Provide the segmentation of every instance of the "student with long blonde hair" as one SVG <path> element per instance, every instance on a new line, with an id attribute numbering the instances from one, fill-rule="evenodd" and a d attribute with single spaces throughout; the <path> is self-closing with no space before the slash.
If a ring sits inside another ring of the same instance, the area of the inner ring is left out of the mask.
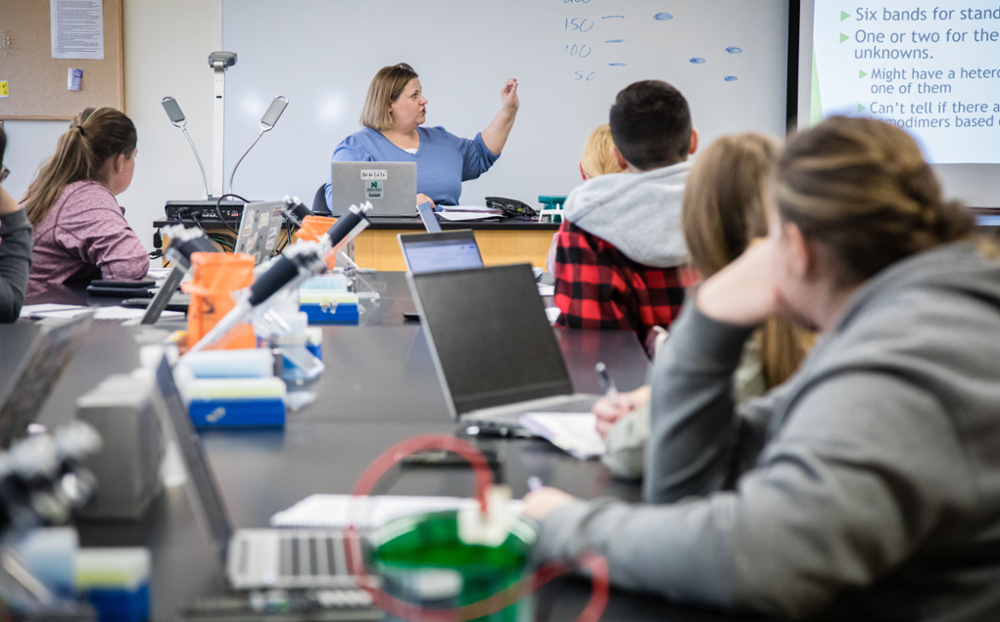
<path id="1" fill-rule="evenodd" d="M 643 494 L 648 506 L 578 501 L 550 487 L 526 496 L 524 514 L 543 521 L 533 553 L 538 560 L 571 557 L 583 550 L 598 550 L 607 559 L 612 583 L 669 597 L 794 619 L 972 621 L 1000 619 L 1000 369 L 1000 261 L 996 246 L 974 237 L 972 214 L 944 198 L 935 175 L 912 138 L 895 126 L 872 119 L 833 117 L 790 139 L 777 164 L 772 199 L 768 199 L 768 237 L 705 282 L 689 301 L 653 371 L 652 424 Z M 732 376 L 744 344 L 757 326 L 776 313 L 820 330 L 824 336 L 796 375 L 760 399 L 737 408 L 732 395 Z"/>
<path id="2" fill-rule="evenodd" d="M 124 217 L 124 211 L 114 198 L 129 187 L 133 176 L 137 146 L 137 135 L 132 120 L 112 107 L 85 110 L 73 120 L 68 130 L 60 137 L 55 155 L 45 164 L 22 200 L 28 218 L 35 227 L 33 261 L 28 288 L 29 294 L 43 290 L 47 285 L 101 278 L 108 280 L 137 280 L 145 276 L 149 267 L 148 253 Z"/>

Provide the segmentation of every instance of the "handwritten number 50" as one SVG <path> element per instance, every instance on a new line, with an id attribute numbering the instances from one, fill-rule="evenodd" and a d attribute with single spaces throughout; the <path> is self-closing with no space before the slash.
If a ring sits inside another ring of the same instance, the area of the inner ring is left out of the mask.
<path id="1" fill-rule="evenodd" d="M 596 72 L 592 71 L 588 73 L 585 71 L 574 71 L 576 77 L 572 81 L 577 81 L 582 80 L 589 81 L 593 80 L 596 76 Z"/>

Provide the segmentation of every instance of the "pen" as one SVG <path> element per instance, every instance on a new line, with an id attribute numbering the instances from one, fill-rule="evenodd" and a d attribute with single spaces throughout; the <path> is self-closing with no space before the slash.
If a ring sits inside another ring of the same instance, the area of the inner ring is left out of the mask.
<path id="1" fill-rule="evenodd" d="M 539 490 L 545 486 L 542 481 L 539 477 L 532 475 L 527 480 L 527 485 L 530 492 L 535 492 Z"/>
<path id="2" fill-rule="evenodd" d="M 595 367 L 600 388 L 605 395 L 615 406 L 619 405 L 619 395 L 615 384 L 608 372 L 606 366 L 603 362 L 598 362 Z"/>

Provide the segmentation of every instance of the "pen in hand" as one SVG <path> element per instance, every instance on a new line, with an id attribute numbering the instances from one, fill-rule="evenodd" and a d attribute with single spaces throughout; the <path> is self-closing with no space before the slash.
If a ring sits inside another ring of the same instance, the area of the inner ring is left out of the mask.
<path id="1" fill-rule="evenodd" d="M 598 362 L 595 367 L 600 388 L 604 394 L 615 406 L 619 406 L 619 394 L 615 384 L 608 372 L 606 366 L 603 362 Z"/>

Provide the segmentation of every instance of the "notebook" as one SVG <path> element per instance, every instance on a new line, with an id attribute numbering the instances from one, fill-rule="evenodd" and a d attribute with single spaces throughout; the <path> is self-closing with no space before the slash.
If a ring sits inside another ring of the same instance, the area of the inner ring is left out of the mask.
<path id="1" fill-rule="evenodd" d="M 21 362 L 10 377 L 4 390 L 0 395 L 0 447 L 8 448 L 13 441 L 25 436 L 29 425 L 34 421 L 65 369 L 76 353 L 93 321 L 93 311 L 82 310 L 70 319 L 47 319 L 39 322 L 39 329 Z"/>
<path id="2" fill-rule="evenodd" d="M 416 234 L 398 234 L 397 236 L 408 270 L 414 273 L 420 273 L 483 267 L 483 263 L 473 230 L 458 230 L 448 232 Z"/>
<path id="3" fill-rule="evenodd" d="M 442 272 L 407 273 L 407 279 L 417 307 L 450 415 L 455 419 L 486 432 L 505 434 L 532 435 L 519 424 L 519 415 L 526 412 L 587 412 L 600 396 L 575 393 L 560 349 L 537 291 L 532 268 L 527 263 Z"/>
<path id="4" fill-rule="evenodd" d="M 334 214 L 344 214 L 349 206 L 371 202 L 373 209 L 365 214 L 369 218 L 385 218 L 412 217 L 416 216 L 415 207 L 417 191 L 416 162 L 331 162 L 331 203 L 329 207 Z"/>
<path id="5" fill-rule="evenodd" d="M 356 586 L 354 579 L 348 573 L 343 535 L 339 530 L 233 529 L 198 437 L 176 387 L 169 364 L 164 356 L 156 372 L 157 383 L 169 421 L 173 428 L 189 475 L 188 489 L 193 505 L 204 522 L 227 580 L 235 589 L 274 588 L 350 588 Z"/>

